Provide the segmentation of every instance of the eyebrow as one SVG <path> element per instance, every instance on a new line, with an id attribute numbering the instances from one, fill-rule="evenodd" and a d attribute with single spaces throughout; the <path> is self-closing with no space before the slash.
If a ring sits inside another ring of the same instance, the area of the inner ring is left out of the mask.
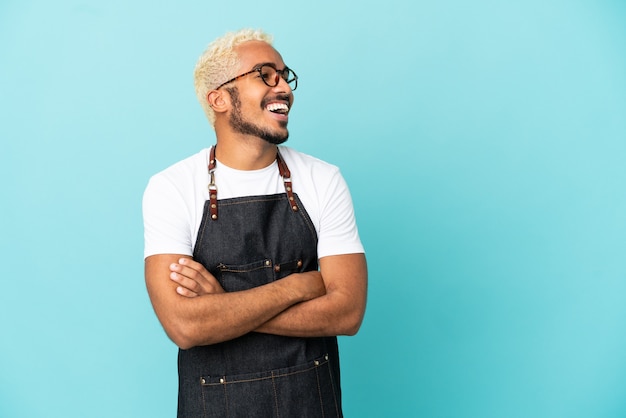
<path id="1" fill-rule="evenodd" d="M 259 63 L 252 67 L 253 70 L 260 68 L 262 66 L 267 65 L 272 67 L 277 70 L 279 70 L 278 69 L 275 63 L 271 62 L 262 62 L 264 63 Z M 283 69 L 288 68 L 286 65 L 285 66 Z"/>

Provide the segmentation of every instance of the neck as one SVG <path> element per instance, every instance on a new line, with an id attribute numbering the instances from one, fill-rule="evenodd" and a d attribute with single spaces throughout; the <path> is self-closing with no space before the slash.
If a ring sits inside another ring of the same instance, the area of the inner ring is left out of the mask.
<path id="1" fill-rule="evenodd" d="M 234 135 L 221 135 L 217 134 L 217 139 L 216 158 L 222 163 L 231 168 L 239 170 L 255 170 L 265 168 L 274 162 L 276 158 L 277 146 L 269 143 L 259 138 L 246 136 Z"/>

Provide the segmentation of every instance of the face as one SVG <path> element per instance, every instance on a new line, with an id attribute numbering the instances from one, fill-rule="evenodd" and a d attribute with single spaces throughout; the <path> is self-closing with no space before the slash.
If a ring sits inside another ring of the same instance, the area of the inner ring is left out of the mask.
<path id="1" fill-rule="evenodd" d="M 293 103 L 293 94 L 288 84 L 281 78 L 278 84 L 274 87 L 267 86 L 261 79 L 259 74 L 255 72 L 234 82 L 224 89 L 230 93 L 232 106 L 229 118 L 229 122 L 232 129 L 240 134 L 255 136 L 273 144 L 279 144 L 285 142 L 289 135 L 287 127 L 288 119 L 288 113 Z M 271 63 L 278 69 L 284 69 L 285 65 L 279 53 L 267 43 L 258 41 L 251 41 L 238 46 L 237 50 L 240 60 L 240 73 L 246 72 L 260 64 Z"/>
<path id="2" fill-rule="evenodd" d="M 231 96 L 232 108 L 229 120 L 230 125 L 233 130 L 241 134 L 254 136 L 262 139 L 272 144 L 283 144 L 288 138 L 288 130 L 286 129 L 287 121 L 281 123 L 284 129 L 277 130 L 275 129 L 271 129 L 244 116 L 238 90 L 236 87 L 226 89 Z"/>

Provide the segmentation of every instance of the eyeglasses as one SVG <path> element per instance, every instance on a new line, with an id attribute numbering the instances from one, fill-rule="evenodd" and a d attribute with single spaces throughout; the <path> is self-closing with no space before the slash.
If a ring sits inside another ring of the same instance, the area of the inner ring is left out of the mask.
<path id="1" fill-rule="evenodd" d="M 250 71 L 237 76 L 219 85 L 215 90 L 216 90 L 238 79 L 253 73 L 258 72 L 262 81 L 269 87 L 273 87 L 277 86 L 281 78 L 290 86 L 292 91 L 296 90 L 298 77 L 292 69 L 286 67 L 282 70 L 278 70 L 272 64 L 263 64 L 254 68 Z"/>

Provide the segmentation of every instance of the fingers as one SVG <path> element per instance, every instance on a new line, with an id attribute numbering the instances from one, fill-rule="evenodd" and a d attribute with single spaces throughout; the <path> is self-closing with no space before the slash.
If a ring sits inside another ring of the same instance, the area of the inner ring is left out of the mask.
<path id="1" fill-rule="evenodd" d="M 179 264 L 195 271 L 201 274 L 205 272 L 208 274 L 211 274 L 206 271 L 205 266 L 200 263 L 190 258 L 180 258 L 179 260 Z"/>
<path id="2" fill-rule="evenodd" d="M 193 262 L 197 265 L 190 265 L 190 260 L 184 258 L 179 260 L 180 264 L 174 263 L 171 264 L 170 267 L 171 272 L 190 279 L 196 283 L 196 285 L 201 285 L 204 280 L 206 279 L 203 273 L 204 272 L 208 273 L 201 264 Z M 197 290 L 197 288 L 195 287 L 190 290 Z"/>
<path id="3" fill-rule="evenodd" d="M 176 290 L 178 294 L 188 297 L 193 297 L 197 296 L 201 293 L 202 289 L 200 285 L 196 281 L 176 272 L 170 272 L 170 279 L 179 284 Z"/>
<path id="4" fill-rule="evenodd" d="M 172 263 L 170 266 L 170 278 L 184 288 L 177 292 L 183 296 L 192 297 L 210 293 L 222 293 L 223 291 L 220 284 L 211 273 L 207 271 L 203 265 L 188 258 L 181 258 L 178 263 Z"/>
<path id="5" fill-rule="evenodd" d="M 213 277 L 205 268 L 203 265 L 190 259 L 186 258 L 181 258 L 178 265 L 175 263 L 170 266 L 170 270 L 177 272 L 195 280 L 200 284 L 202 284 L 202 281 L 211 281 Z"/>
<path id="6" fill-rule="evenodd" d="M 188 289 L 181 286 L 179 286 L 176 288 L 176 292 L 180 295 L 186 297 L 191 298 L 199 296 L 197 293 L 193 292 Z"/>

